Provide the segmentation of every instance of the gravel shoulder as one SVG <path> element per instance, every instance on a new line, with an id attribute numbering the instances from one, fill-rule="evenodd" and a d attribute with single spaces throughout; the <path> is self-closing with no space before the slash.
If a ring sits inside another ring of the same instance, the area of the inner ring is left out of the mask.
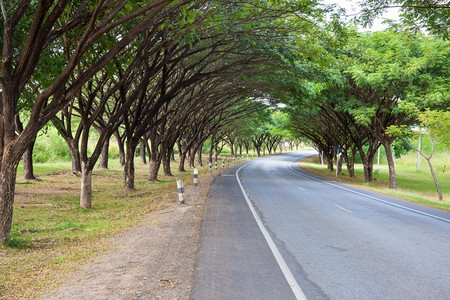
<path id="1" fill-rule="evenodd" d="M 193 285 L 195 263 L 200 241 L 202 217 L 205 209 L 206 199 L 213 177 L 206 176 L 199 187 L 190 187 L 186 189 L 186 204 L 179 204 L 174 201 L 165 208 L 151 214 L 136 225 L 110 240 L 110 246 L 108 251 L 95 258 L 89 263 L 82 266 L 68 277 L 58 288 L 45 295 L 41 299 L 188 299 Z"/>

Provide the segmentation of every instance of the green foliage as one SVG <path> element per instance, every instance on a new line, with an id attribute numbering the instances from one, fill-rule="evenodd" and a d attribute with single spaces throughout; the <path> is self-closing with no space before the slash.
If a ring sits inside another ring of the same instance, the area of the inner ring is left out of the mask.
<path id="1" fill-rule="evenodd" d="M 52 128 L 45 133 L 40 133 L 37 138 L 33 153 L 33 161 L 37 163 L 51 162 L 62 161 L 66 161 L 71 159 L 70 152 L 66 143 L 62 137 L 58 133 L 57 135 L 56 129 Z"/>

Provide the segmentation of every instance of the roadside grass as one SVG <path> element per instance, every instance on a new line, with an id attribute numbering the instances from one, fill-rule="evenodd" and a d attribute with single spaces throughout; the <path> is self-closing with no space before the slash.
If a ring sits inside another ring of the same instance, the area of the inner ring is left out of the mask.
<path id="1" fill-rule="evenodd" d="M 426 161 L 422 158 L 420 167 L 420 171 L 416 171 L 416 162 L 417 156 L 412 153 L 404 156 L 396 160 L 396 178 L 398 186 L 397 190 L 389 189 L 389 172 L 387 164 L 378 165 L 374 164 L 374 182 L 365 182 L 364 177 L 364 173 L 362 164 L 356 164 L 355 169 L 356 177 L 352 178 L 348 177 L 348 173 L 344 163 L 342 174 L 337 177 L 335 171 L 329 171 L 325 165 L 321 165 L 318 157 L 310 158 L 299 163 L 299 166 L 312 173 L 318 175 L 331 179 L 359 186 L 388 195 L 434 207 L 445 210 L 450 211 L 450 172 L 448 162 L 450 162 L 450 154 L 447 152 L 437 153 L 432 161 L 437 177 L 437 179 L 444 197 L 444 201 L 439 201 L 438 195 Z"/>
<path id="2" fill-rule="evenodd" d="M 123 171 L 116 160 L 110 160 L 110 170 L 93 169 L 93 209 L 79 209 L 80 178 L 72 175 L 70 162 L 38 164 L 34 167 L 38 180 L 34 181 L 23 180 L 19 169 L 16 192 L 13 221 L 10 238 L 4 245 L 0 244 L 0 299 L 35 299 L 62 281 L 65 276 L 109 247 L 107 242 L 108 238 L 137 223 L 143 218 L 177 200 L 176 179 L 182 179 L 187 187 L 192 184 L 192 169 L 182 173 L 177 172 L 177 163 L 173 162 L 172 169 L 174 176 L 168 178 L 159 173 L 160 181 L 153 183 L 147 182 L 148 166 L 137 162 L 135 180 L 136 190 L 128 191 L 122 188 Z M 198 168 L 202 177 L 206 175 L 208 166 Z"/>

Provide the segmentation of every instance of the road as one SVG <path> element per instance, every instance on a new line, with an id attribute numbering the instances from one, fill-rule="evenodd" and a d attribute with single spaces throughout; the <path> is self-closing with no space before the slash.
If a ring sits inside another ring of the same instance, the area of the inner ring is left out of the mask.
<path id="1" fill-rule="evenodd" d="M 259 159 L 227 169 L 217 177 L 211 188 L 203 223 L 202 237 L 195 274 L 196 280 L 191 299 L 450 299 L 450 213 L 374 193 L 311 175 L 298 168 L 296 162 L 312 153 L 295 152 Z"/>

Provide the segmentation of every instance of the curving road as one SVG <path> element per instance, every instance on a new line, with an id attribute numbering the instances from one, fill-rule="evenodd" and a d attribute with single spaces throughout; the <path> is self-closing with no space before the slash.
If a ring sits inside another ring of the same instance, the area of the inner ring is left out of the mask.
<path id="1" fill-rule="evenodd" d="M 191 295 L 191 299 L 450 299 L 450 213 L 407 202 L 310 175 L 297 167 L 296 162 L 312 154 L 311 152 L 297 152 L 259 159 L 228 169 L 217 177 L 211 188 L 203 223 L 203 232 L 195 274 L 195 285 Z"/>

